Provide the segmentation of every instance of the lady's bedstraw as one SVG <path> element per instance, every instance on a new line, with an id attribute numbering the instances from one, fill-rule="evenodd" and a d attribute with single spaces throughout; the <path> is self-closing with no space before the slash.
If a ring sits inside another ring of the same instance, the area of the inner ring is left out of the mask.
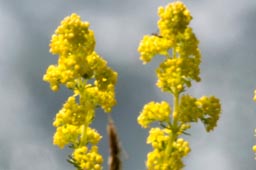
<path id="1" fill-rule="evenodd" d="M 59 55 L 58 64 L 49 66 L 42 80 L 49 82 L 50 86 L 53 91 L 57 91 L 61 83 L 74 92 L 73 95 L 69 97 L 61 110 L 57 114 L 53 125 L 57 128 L 54 136 L 53 143 L 61 148 L 67 145 L 74 149 L 73 153 L 70 156 L 69 162 L 73 164 L 78 170 L 98 170 L 102 169 L 103 157 L 98 153 L 98 149 L 97 145 L 101 138 L 101 135 L 94 129 L 89 126 L 91 124 L 95 116 L 95 111 L 97 107 L 101 107 L 106 112 L 110 112 L 112 108 L 116 103 L 114 88 L 117 80 L 117 73 L 107 66 L 107 62 L 94 51 L 95 45 L 95 40 L 93 31 L 89 29 L 89 22 L 82 22 L 80 18 L 77 14 L 73 14 L 64 19 L 53 35 L 50 44 L 50 52 L 53 54 Z"/>
<path id="2" fill-rule="evenodd" d="M 200 82 L 199 72 L 200 72 L 201 55 L 198 46 L 199 42 L 189 24 L 192 18 L 189 11 L 183 3 L 178 1 L 169 4 L 165 7 L 159 7 L 158 12 L 159 18 L 158 25 L 159 33 L 152 35 L 145 35 L 139 45 L 138 50 L 140 54 L 140 58 L 145 64 L 151 61 L 156 55 L 160 55 L 164 56 L 164 60 L 156 70 L 158 80 L 156 84 L 162 91 L 171 93 L 173 97 L 173 103 L 172 108 L 167 101 L 157 102 L 152 101 L 145 105 L 138 118 L 138 122 L 143 128 L 147 128 L 152 122 L 160 122 L 160 127 L 151 128 L 147 139 L 147 143 L 152 145 L 153 151 L 148 154 L 146 164 L 148 170 L 181 170 L 184 165 L 182 160 L 190 151 L 189 143 L 179 136 L 186 133 L 186 130 L 190 128 L 190 123 L 199 121 L 200 119 L 205 126 L 207 133 L 216 127 L 221 111 L 221 106 L 219 100 L 213 96 L 209 97 L 204 96 L 198 99 L 187 94 L 182 93 L 191 86 L 191 81 Z"/>

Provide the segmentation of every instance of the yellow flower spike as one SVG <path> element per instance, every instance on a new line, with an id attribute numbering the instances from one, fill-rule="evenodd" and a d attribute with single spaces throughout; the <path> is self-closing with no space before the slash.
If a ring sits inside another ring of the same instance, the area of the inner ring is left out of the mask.
<path id="1" fill-rule="evenodd" d="M 189 134 L 185 131 L 190 128 L 190 123 L 200 120 L 203 122 L 207 131 L 211 131 L 217 124 L 221 110 L 219 99 L 212 97 L 203 97 L 199 99 L 193 97 L 189 95 L 181 95 L 187 88 L 191 87 L 193 81 L 198 82 L 201 80 L 200 75 L 201 54 L 198 46 L 199 42 L 197 38 L 189 24 L 192 19 L 190 13 L 184 4 L 178 0 L 163 7 L 159 7 L 158 12 L 159 18 L 158 23 L 159 32 L 154 35 L 145 35 L 139 44 L 138 51 L 143 64 L 150 62 L 155 55 L 162 55 L 165 57 L 156 70 L 157 77 L 158 79 L 156 85 L 164 92 L 170 92 L 173 96 L 173 111 L 163 111 L 165 107 L 160 104 L 153 102 L 146 104 L 137 119 L 138 123 L 144 128 L 147 128 L 152 122 L 158 122 L 162 128 L 152 128 L 147 139 L 147 143 L 152 145 L 153 151 L 148 154 L 146 165 L 148 170 L 170 170 L 181 170 L 184 166 L 182 159 L 190 152 L 189 143 L 178 137 L 183 134 Z"/>
<path id="2" fill-rule="evenodd" d="M 53 54 L 58 54 L 60 57 L 58 61 L 58 65 L 53 69 L 53 67 L 49 67 L 44 78 L 44 81 L 48 81 L 51 85 L 52 89 L 56 91 L 59 84 L 65 84 L 69 88 L 74 88 L 74 84 L 71 84 L 77 79 L 91 71 L 87 69 L 80 69 L 83 68 L 88 68 L 86 65 L 86 57 L 94 51 L 95 43 L 94 35 L 92 30 L 89 30 L 89 22 L 82 22 L 80 18 L 77 14 L 72 14 L 71 16 L 67 17 L 62 21 L 60 26 L 56 29 L 55 33 L 52 37 L 50 45 L 50 52 Z"/>
<path id="3" fill-rule="evenodd" d="M 112 108 L 116 103 L 115 94 L 115 87 L 117 80 L 117 73 L 107 65 L 107 62 L 98 54 L 94 51 L 95 45 L 95 40 L 93 31 L 89 29 L 89 23 L 81 21 L 81 18 L 76 14 L 72 14 L 64 19 L 53 35 L 50 44 L 50 53 L 59 55 L 58 64 L 49 66 L 42 80 L 49 82 L 50 86 L 53 91 L 57 91 L 61 84 L 72 90 L 74 95 L 68 98 L 68 99 L 63 105 L 62 109 L 57 113 L 53 124 L 56 128 L 56 132 L 54 135 L 53 143 L 63 149 L 67 145 L 74 149 L 74 151 L 69 162 L 80 169 L 102 170 L 103 157 L 98 153 L 98 149 L 96 145 L 103 138 L 95 129 L 89 128 L 95 116 L 95 109 L 100 106 L 105 112 L 110 112 Z M 91 149 L 86 146 L 92 146 Z"/>

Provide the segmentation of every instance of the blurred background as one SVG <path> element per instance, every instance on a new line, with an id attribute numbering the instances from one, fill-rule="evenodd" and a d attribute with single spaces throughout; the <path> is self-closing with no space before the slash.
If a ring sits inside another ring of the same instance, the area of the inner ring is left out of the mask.
<path id="1" fill-rule="evenodd" d="M 142 65 L 136 48 L 144 35 L 157 31 L 157 9 L 159 5 L 165 5 L 172 1 L 158 0 L 131 0 L 127 1 L 113 0 L 46 0 L 42 1 L 28 0 L 0 0 L 0 93 L 0 170 L 70 170 L 74 168 L 65 161 L 70 150 L 68 149 L 61 150 L 52 145 L 52 137 L 55 130 L 52 126 L 53 119 L 70 93 L 64 87 L 57 93 L 52 92 L 47 83 L 42 81 L 42 77 L 49 64 L 56 64 L 57 56 L 50 55 L 48 46 L 51 36 L 63 18 L 74 12 L 80 15 L 82 20 L 90 22 L 96 37 L 96 51 L 108 61 L 109 65 L 119 73 L 119 78 L 116 91 L 118 104 L 113 110 L 112 114 L 116 124 L 123 149 L 126 153 L 123 157 L 123 170 L 145 170 L 146 154 L 151 150 L 150 146 L 145 144 L 148 130 L 141 128 L 137 123 L 136 119 L 144 104 L 152 100 L 159 101 L 164 100 L 171 101 L 171 96 L 163 93 L 155 86 L 156 78 L 154 70 L 162 59 L 156 59 L 148 65 Z M 255 170 L 256 162 L 251 148 L 256 142 L 254 135 L 254 128 L 256 128 L 256 103 L 252 102 L 253 92 L 256 87 L 256 33 L 256 0 L 235 1 L 231 0 L 198 0 L 190 1 L 183 0 L 194 18 L 191 24 L 200 42 L 200 48 L 202 52 L 201 76 L 203 81 L 194 85 L 188 92 L 197 98 L 203 95 L 214 95 L 222 100 L 222 114 L 217 127 L 212 133 L 206 133 L 201 123 L 194 124 L 189 132 L 192 136 L 184 136 L 191 144 L 192 151 L 185 160 L 186 170 Z M 100 146 L 100 151 L 105 157 L 104 169 L 107 169 L 107 160 L 108 148 L 106 132 L 107 116 L 99 109 L 95 121 L 92 126 L 98 130 L 103 136 Z"/>

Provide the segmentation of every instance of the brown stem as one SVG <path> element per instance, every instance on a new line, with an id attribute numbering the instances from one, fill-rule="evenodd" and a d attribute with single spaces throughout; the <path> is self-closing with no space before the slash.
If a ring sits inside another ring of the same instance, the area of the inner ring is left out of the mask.
<path id="1" fill-rule="evenodd" d="M 108 164 L 109 164 L 109 170 L 119 170 L 123 169 L 121 167 L 122 162 L 121 164 L 120 154 L 121 156 L 121 149 L 118 138 L 116 128 L 112 119 L 109 116 L 109 121 L 107 126 L 107 130 L 109 138 L 109 146 L 110 152 Z"/>

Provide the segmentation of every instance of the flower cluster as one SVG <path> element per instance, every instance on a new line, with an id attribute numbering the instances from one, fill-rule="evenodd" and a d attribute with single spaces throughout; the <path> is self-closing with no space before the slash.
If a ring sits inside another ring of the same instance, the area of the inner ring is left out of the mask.
<path id="1" fill-rule="evenodd" d="M 196 59 L 190 58 L 168 58 L 163 62 L 162 62 L 157 70 L 157 78 L 158 76 L 157 86 L 162 89 L 162 91 L 166 92 L 170 92 L 174 94 L 177 93 L 183 92 L 185 89 L 185 87 L 190 87 L 191 85 L 191 80 L 195 80 L 199 81 L 200 80 L 199 73 L 200 71 L 198 65 L 199 63 L 194 60 Z"/>
<path id="2" fill-rule="evenodd" d="M 221 106 L 219 101 L 220 100 L 213 96 L 210 97 L 204 96 L 199 99 L 197 99 L 189 95 L 183 95 L 180 100 L 179 119 L 182 123 L 197 122 L 199 118 L 204 124 L 207 132 L 212 130 L 216 127 L 221 111 Z"/>
<path id="3" fill-rule="evenodd" d="M 59 55 L 58 65 L 51 65 L 49 66 L 45 75 L 43 79 L 49 82 L 51 86 L 52 90 L 57 91 L 59 88 L 59 84 L 64 84 L 71 89 L 75 84 L 73 80 L 82 76 L 87 73 L 87 67 L 83 67 L 86 62 L 87 56 L 94 51 L 95 43 L 94 34 L 92 30 L 89 30 L 89 22 L 82 22 L 79 16 L 75 14 L 70 15 L 72 16 L 67 17 L 62 21 L 60 26 L 56 30 L 52 37 L 50 45 L 50 53 Z"/>
<path id="4" fill-rule="evenodd" d="M 198 99 L 187 94 L 180 95 L 188 88 L 192 86 L 192 81 L 200 82 L 200 74 L 201 55 L 198 46 L 199 42 L 189 24 L 192 18 L 189 11 L 183 3 L 178 1 L 169 4 L 165 7 L 159 7 L 158 13 L 159 17 L 158 26 L 159 34 L 145 35 L 139 44 L 138 51 L 140 54 L 140 59 L 145 63 L 150 62 L 155 56 L 160 55 L 165 57 L 156 70 L 158 80 L 156 84 L 162 91 L 170 93 L 173 97 L 173 106 L 169 105 L 165 100 L 160 103 L 152 101 L 146 104 L 138 117 L 137 121 L 143 128 L 147 128 L 151 125 L 157 125 L 152 123 L 159 123 L 162 128 L 151 128 L 147 141 L 147 143 L 152 145 L 153 151 L 148 154 L 146 165 L 149 170 L 180 170 L 184 166 L 182 158 L 188 155 L 190 151 L 189 143 L 178 136 L 183 134 L 187 134 L 187 130 L 191 127 L 190 123 L 200 120 L 205 126 L 207 133 L 216 127 L 221 111 L 220 100 L 213 96 L 208 97 L 204 96 Z"/>
<path id="5" fill-rule="evenodd" d="M 50 86 L 53 91 L 57 91 L 61 84 L 73 91 L 73 95 L 69 97 L 57 114 L 53 124 L 56 128 L 56 132 L 54 135 L 53 143 L 63 149 L 67 145 L 74 149 L 74 151 L 69 161 L 77 167 L 83 169 L 99 170 L 103 161 L 102 157 L 98 153 L 97 145 L 101 138 L 101 135 L 94 129 L 89 126 L 91 124 L 95 116 L 95 108 L 100 107 L 106 112 L 110 112 L 112 108 L 116 103 L 115 94 L 115 85 L 117 81 L 117 73 L 108 66 L 106 61 L 102 58 L 94 51 L 95 45 L 95 40 L 93 31 L 89 29 L 89 23 L 81 21 L 80 17 L 76 14 L 72 14 L 64 19 L 56 30 L 52 37 L 50 45 L 50 53 L 59 55 L 58 64 L 49 66 L 42 80 L 49 82 Z"/>
<path id="6" fill-rule="evenodd" d="M 221 105 L 219 99 L 213 96 L 209 97 L 204 96 L 197 100 L 197 104 L 201 111 L 202 111 L 202 115 L 200 118 L 200 120 L 204 123 L 205 127 L 208 132 L 212 130 L 217 126 L 217 122 L 219 119 L 221 111 Z"/>
<path id="7" fill-rule="evenodd" d="M 154 56 L 158 54 L 166 56 L 167 54 L 168 56 L 168 51 L 173 45 L 173 41 L 170 39 L 166 39 L 166 38 L 153 35 L 145 35 L 142 40 L 140 45 L 138 48 L 139 53 L 140 51 L 141 56 L 140 58 L 144 63 L 145 64 L 151 61 L 151 60 Z"/>
<path id="8" fill-rule="evenodd" d="M 147 128 L 150 123 L 158 121 L 161 122 L 168 122 L 170 117 L 171 109 L 168 103 L 164 101 L 160 103 L 151 102 L 145 105 L 141 113 L 138 118 L 138 122 L 142 127 Z"/>
<path id="9" fill-rule="evenodd" d="M 140 59 L 145 63 L 149 62 L 154 56 L 158 55 L 162 55 L 167 58 L 162 62 L 157 70 L 158 81 L 157 82 L 157 86 L 163 90 L 164 92 L 179 93 L 185 90 L 186 87 L 191 87 L 191 80 L 200 81 L 199 75 L 200 71 L 199 66 L 201 62 L 201 55 L 198 46 L 199 42 L 194 34 L 192 29 L 188 26 L 191 19 L 190 13 L 182 2 L 178 1 L 165 6 L 166 8 L 160 6 L 158 14 L 160 18 L 158 22 L 159 34 L 158 36 L 154 35 L 147 35 L 142 39 L 138 48 L 140 55 Z M 169 54 L 169 51 L 172 51 L 172 55 Z"/>
<path id="10" fill-rule="evenodd" d="M 148 170 L 170 170 L 168 169 L 180 170 L 184 165 L 182 161 L 183 157 L 187 156 L 190 151 L 190 147 L 188 142 L 181 138 L 179 138 L 174 141 L 172 141 L 172 140 L 169 134 L 170 134 L 170 130 L 166 130 L 166 129 L 163 130 L 159 128 L 151 128 L 149 136 L 146 143 L 151 144 L 154 149 L 152 152 L 148 153 L 147 158 L 148 158 L 146 164 L 148 168 Z"/>
<path id="11" fill-rule="evenodd" d="M 97 146 L 93 146 L 90 151 L 86 146 L 84 146 L 75 150 L 73 154 L 73 160 L 71 161 L 78 162 L 79 169 L 80 168 L 86 170 L 100 170 L 102 169 L 101 164 L 103 163 L 103 159 L 101 155 L 98 152 L 98 148 Z"/>
<path id="12" fill-rule="evenodd" d="M 161 6 L 158 10 L 158 14 L 160 18 L 158 22 L 158 25 L 161 35 L 165 37 L 172 37 L 176 34 L 181 33 L 183 33 L 185 29 L 186 29 L 192 18 L 189 11 L 183 3 L 179 1 L 177 1 L 170 4 L 165 7 L 165 8 Z"/>

